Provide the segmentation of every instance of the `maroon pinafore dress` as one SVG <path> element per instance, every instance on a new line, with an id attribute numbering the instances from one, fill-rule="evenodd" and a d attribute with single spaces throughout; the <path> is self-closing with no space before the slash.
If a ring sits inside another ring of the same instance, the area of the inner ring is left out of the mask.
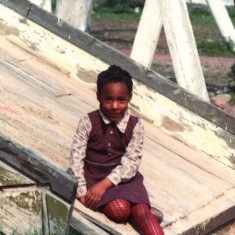
<path id="1" fill-rule="evenodd" d="M 98 110 L 88 113 L 92 126 L 86 151 L 86 158 L 84 162 L 84 174 L 86 181 L 88 190 L 92 186 L 108 176 L 115 167 L 120 164 L 121 159 L 125 152 L 128 144 L 131 139 L 133 130 L 135 126 L 138 121 L 137 117 L 131 115 L 128 122 L 125 133 L 120 132 L 115 123 L 105 124 Z M 143 203 L 150 204 L 147 192 L 143 183 L 143 176 L 138 172 L 131 180 L 121 183 L 116 186 L 113 186 L 107 190 L 101 201 L 97 204 L 95 209 L 99 209 L 106 204 L 111 201 L 117 199 L 124 199 L 134 204 Z"/>

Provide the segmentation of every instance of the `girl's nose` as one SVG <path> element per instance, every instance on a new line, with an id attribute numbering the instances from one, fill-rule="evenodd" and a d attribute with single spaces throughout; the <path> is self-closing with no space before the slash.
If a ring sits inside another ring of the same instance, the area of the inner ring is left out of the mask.
<path id="1" fill-rule="evenodd" d="M 112 103 L 112 107 L 113 109 L 117 109 L 118 107 L 118 102 L 117 101 L 113 101 Z"/>

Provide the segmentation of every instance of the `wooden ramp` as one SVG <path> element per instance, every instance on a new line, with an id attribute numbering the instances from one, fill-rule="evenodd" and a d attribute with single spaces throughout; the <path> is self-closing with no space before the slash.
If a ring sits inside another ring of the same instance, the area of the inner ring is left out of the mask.
<path id="1" fill-rule="evenodd" d="M 52 35 L 48 32 L 39 36 L 37 25 L 29 26 L 30 21 L 18 23 L 25 19 L 15 13 L 12 25 L 10 20 L 6 20 L 12 10 L 1 4 L 0 9 L 1 14 L 0 41 L 0 127 L 1 133 L 38 154 L 44 159 L 63 170 L 67 169 L 69 162 L 69 151 L 77 123 L 80 116 L 99 107 L 95 95 L 96 90 L 94 82 L 98 72 L 107 67 L 108 63 L 101 60 L 82 50 L 78 50 L 75 46 L 64 41 L 57 36 L 53 35 L 54 45 L 61 41 L 65 47 L 56 46 L 62 57 L 52 56 L 50 43 Z M 211 132 L 216 132 L 225 125 L 216 114 L 220 114 L 226 121 L 227 129 L 215 134 L 223 147 L 222 137 L 232 145 L 225 145 L 223 154 L 231 153 L 230 158 L 220 158 L 198 150 L 190 141 L 184 141 L 181 128 L 190 135 L 194 134 L 192 126 L 175 123 L 167 114 L 163 117 L 167 120 L 169 134 L 164 131 L 153 122 L 150 116 L 144 114 L 132 103 L 130 111 L 143 117 L 146 133 L 144 155 L 140 170 L 143 174 L 152 205 L 163 211 L 165 217 L 162 225 L 166 234 L 204 234 L 235 218 L 235 173 L 233 169 L 234 149 L 234 119 L 208 105 L 209 112 L 208 117 L 213 113 L 215 122 L 218 127 L 209 132 L 208 128 L 214 125 L 210 119 L 208 125 L 204 124 L 204 132 L 208 133 L 209 137 Z M 103 234 L 139 234 L 130 224 L 124 225 L 118 225 L 110 221 L 101 214 L 86 209 L 79 202 L 75 202 L 73 214 L 71 221 L 75 228 L 82 230 L 85 226 L 84 234 Z M 67 51 L 72 51 L 79 54 L 76 69 L 71 64 L 74 57 L 69 57 Z M 19 9 L 22 4 L 28 1 L 9 1 L 12 7 L 17 2 Z M 194 129 L 198 131 L 198 143 L 203 136 L 202 129 Z M 193 98 L 190 102 L 196 104 L 207 105 Z M 191 111 L 196 107 L 192 107 L 188 113 L 197 119 L 199 117 Z M 127 59 L 131 69 L 136 65 Z M 139 71 L 144 71 L 139 65 Z M 187 116 L 180 116 L 184 120 Z M 110 64 L 116 62 L 111 60 Z M 20 27 L 11 26 L 14 24 Z M 112 52 L 118 57 L 115 51 Z M 194 118 L 191 123 L 194 125 Z M 166 128 L 166 123 L 162 122 Z M 176 135 L 171 135 L 172 131 Z"/>

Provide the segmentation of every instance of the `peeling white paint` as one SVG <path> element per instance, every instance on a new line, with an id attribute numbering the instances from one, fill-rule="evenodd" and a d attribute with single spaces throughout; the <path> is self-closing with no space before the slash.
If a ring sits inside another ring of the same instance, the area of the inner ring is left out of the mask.
<path id="1" fill-rule="evenodd" d="M 172 136 L 182 139 L 184 142 L 194 146 L 199 149 L 205 152 L 224 163 L 231 166 L 231 162 L 229 161 L 229 157 L 233 154 L 235 154 L 235 150 L 229 147 L 224 139 L 218 137 L 215 133 L 222 133 L 223 131 L 221 128 L 217 127 L 212 123 L 196 115 L 190 111 L 178 105 L 162 95 L 147 87 L 139 83 L 135 83 L 135 93 L 132 102 L 140 111 L 144 116 L 151 120 L 154 124 L 162 129 L 167 133 Z M 163 116 L 167 116 L 176 122 L 180 125 L 187 126 L 186 130 L 179 132 L 173 132 L 164 128 L 163 121 Z"/>
<path id="2" fill-rule="evenodd" d="M 27 24 L 19 22 L 23 17 L 0 4 L 1 17 L 6 25 L 13 27 L 19 30 L 19 35 L 15 39 L 19 38 L 22 42 L 24 44 L 31 47 L 35 47 L 39 52 L 39 54 L 42 54 L 66 70 L 70 71 L 70 76 L 77 79 L 77 67 L 90 71 L 88 70 L 93 71 L 97 73 L 107 68 L 108 65 L 105 63 L 85 52 L 67 41 L 55 35 L 47 30 L 32 22 L 27 19 Z"/>
<path id="3" fill-rule="evenodd" d="M 24 197 L 26 196 L 17 192 L 16 193 L 12 192 L 12 193 L 7 196 L 9 197 L 1 197 L 1 193 L 0 196 L 1 200 L 0 201 L 1 210 L 0 211 L 1 224 L 2 228 L 0 226 L 1 231 L 5 233 L 6 234 L 11 234 L 14 230 L 17 234 L 21 234 L 32 233 L 36 231 L 41 231 L 42 227 L 40 209 L 38 214 L 33 210 L 29 208 L 24 208 L 24 206 L 22 206 L 20 197 Z M 36 192 L 29 192 L 29 197 L 34 196 L 32 195 Z M 39 194 L 38 196 L 38 200 L 40 198 Z"/>

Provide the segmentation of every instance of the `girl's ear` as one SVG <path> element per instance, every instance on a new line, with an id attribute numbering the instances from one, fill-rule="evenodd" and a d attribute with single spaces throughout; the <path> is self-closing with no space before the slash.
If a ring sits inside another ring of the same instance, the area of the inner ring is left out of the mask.
<path id="1" fill-rule="evenodd" d="M 100 103 L 100 96 L 98 92 L 96 92 L 97 99 Z"/>
<path id="2" fill-rule="evenodd" d="M 131 100 L 132 98 L 132 93 L 130 93 L 129 98 L 128 104 Z"/>

